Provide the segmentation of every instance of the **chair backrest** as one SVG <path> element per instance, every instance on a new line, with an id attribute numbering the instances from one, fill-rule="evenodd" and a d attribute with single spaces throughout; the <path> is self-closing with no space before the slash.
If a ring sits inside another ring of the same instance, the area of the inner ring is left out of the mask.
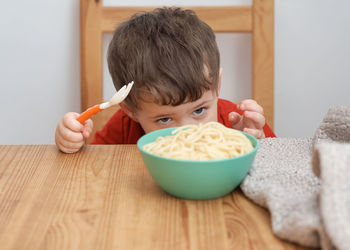
<path id="1" fill-rule="evenodd" d="M 194 10 L 201 19 L 211 26 L 214 32 L 248 32 L 252 33 L 252 98 L 256 100 L 264 109 L 266 119 L 270 126 L 273 127 L 274 109 L 274 0 L 253 0 L 252 6 L 202 6 L 186 6 L 186 8 Z M 80 0 L 81 72 L 81 107 L 82 111 L 96 104 L 103 102 L 103 34 L 108 33 L 112 33 L 117 25 L 121 22 L 128 19 L 131 15 L 140 11 L 151 10 L 157 7 L 108 7 L 102 5 L 102 0 Z M 101 129 L 118 107 L 114 107 L 101 112 L 93 117 L 94 123 L 94 131 Z"/>

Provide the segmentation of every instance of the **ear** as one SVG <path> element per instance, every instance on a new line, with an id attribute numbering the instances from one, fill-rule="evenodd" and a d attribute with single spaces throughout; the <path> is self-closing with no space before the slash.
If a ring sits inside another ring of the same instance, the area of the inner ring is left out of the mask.
<path id="1" fill-rule="evenodd" d="M 222 74 L 223 69 L 221 68 L 220 67 L 219 72 L 218 84 L 217 95 L 219 96 L 221 88 L 221 84 Z"/>
<path id="2" fill-rule="evenodd" d="M 138 122 L 137 118 L 136 117 L 135 112 L 125 103 L 123 102 L 119 104 L 120 108 L 132 119 L 136 122 Z"/>

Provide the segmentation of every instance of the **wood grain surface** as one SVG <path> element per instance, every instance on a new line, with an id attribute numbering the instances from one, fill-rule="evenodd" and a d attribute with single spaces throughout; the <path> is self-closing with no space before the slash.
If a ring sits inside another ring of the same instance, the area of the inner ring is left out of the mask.
<path id="1" fill-rule="evenodd" d="M 219 33 L 224 32 L 252 32 L 252 6 L 181 6 L 185 9 L 191 9 L 215 31 Z M 120 23 L 129 19 L 133 14 L 146 11 L 150 11 L 163 6 L 153 6 L 145 7 L 147 6 L 127 7 L 111 7 L 101 6 L 101 30 L 105 33 L 113 33 L 115 29 Z M 90 0 L 82 0 L 86 2 Z"/>
<path id="2" fill-rule="evenodd" d="M 274 126 L 274 0 L 254 0 L 253 11 L 253 21 L 252 44 L 252 98 L 258 102 L 264 109 L 264 114 L 266 121 L 273 130 Z"/>
<path id="3" fill-rule="evenodd" d="M 0 150 L 0 249 L 65 249 L 129 249 L 237 249 L 305 249 L 276 238 L 271 231 L 270 219 L 267 211 L 248 200 L 239 189 L 222 198 L 204 201 L 183 200 L 170 196 L 158 187 L 147 171 L 138 152 L 136 145 L 86 146 L 77 154 L 64 154 L 58 151 L 54 145 L 1 145 Z"/>

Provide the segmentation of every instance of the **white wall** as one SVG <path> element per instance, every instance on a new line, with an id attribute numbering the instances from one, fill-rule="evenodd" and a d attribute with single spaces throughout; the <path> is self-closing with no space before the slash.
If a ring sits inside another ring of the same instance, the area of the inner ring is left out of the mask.
<path id="1" fill-rule="evenodd" d="M 54 143 L 54 132 L 57 121 L 67 111 L 80 111 L 79 42 L 79 2 L 70 0 L 51 1 L 41 0 L 19 0 L 17 1 L 2 1 L 0 9 L 0 102 L 2 112 L 0 118 L 0 144 L 41 144 Z"/>
<path id="2" fill-rule="evenodd" d="M 79 1 L 65 0 L 56 1 L 34 0 L 19 0 L 3 2 L 0 9 L 0 103 L 2 110 L 0 121 L 0 144 L 54 144 L 54 131 L 57 122 L 66 111 L 80 111 L 79 24 Z M 343 0 L 334 1 L 328 0 L 275 0 L 275 103 L 276 107 L 275 122 L 275 131 L 279 137 L 312 137 L 315 130 L 330 106 L 343 104 L 350 106 L 349 62 L 350 54 L 350 16 L 346 13 L 350 6 L 350 2 Z M 250 49 L 251 39 L 249 34 L 218 34 L 218 42 L 222 54 L 223 78 L 222 97 L 236 101 L 250 97 L 251 53 Z M 251 4 L 251 0 L 187 1 L 132 1 L 134 5 L 146 4 L 153 5 L 202 5 Z M 112 95 L 113 88 L 107 88 L 105 93 L 106 99 Z M 105 0 L 105 5 L 113 5 L 117 0 Z M 121 1 L 126 5 L 132 4 L 128 1 Z M 109 80 L 106 73 L 106 85 Z"/>
<path id="3" fill-rule="evenodd" d="M 350 106 L 350 1 L 346 0 L 333 1 L 329 0 L 276 0 L 275 5 L 275 85 L 276 116 L 275 121 L 276 133 L 281 136 L 304 137 L 311 137 L 324 117 L 330 106 L 341 105 Z"/>

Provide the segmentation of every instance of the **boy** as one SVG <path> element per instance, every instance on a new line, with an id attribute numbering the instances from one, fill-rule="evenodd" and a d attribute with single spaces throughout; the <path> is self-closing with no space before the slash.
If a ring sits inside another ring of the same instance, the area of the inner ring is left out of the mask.
<path id="1" fill-rule="evenodd" d="M 197 17 L 193 11 L 164 7 L 153 11 L 136 14 L 117 28 L 108 49 L 108 65 L 111 76 L 116 89 L 120 89 L 126 83 L 134 81 L 134 85 L 125 101 L 120 104 L 121 109 L 113 115 L 102 130 L 96 133 L 92 144 L 134 144 L 144 134 L 162 128 L 217 121 L 227 126 L 247 132 L 258 138 L 275 136 L 271 129 L 266 125 L 262 107 L 253 100 L 245 100 L 237 105 L 218 98 L 221 81 L 221 72 L 219 64 L 219 53 L 214 34 L 211 28 Z M 83 126 L 77 121 L 78 113 L 67 113 L 57 125 L 55 136 L 55 142 L 60 150 L 67 153 L 73 153 L 79 151 L 84 144 L 84 140 L 90 136 L 93 125 L 90 119 Z"/>

